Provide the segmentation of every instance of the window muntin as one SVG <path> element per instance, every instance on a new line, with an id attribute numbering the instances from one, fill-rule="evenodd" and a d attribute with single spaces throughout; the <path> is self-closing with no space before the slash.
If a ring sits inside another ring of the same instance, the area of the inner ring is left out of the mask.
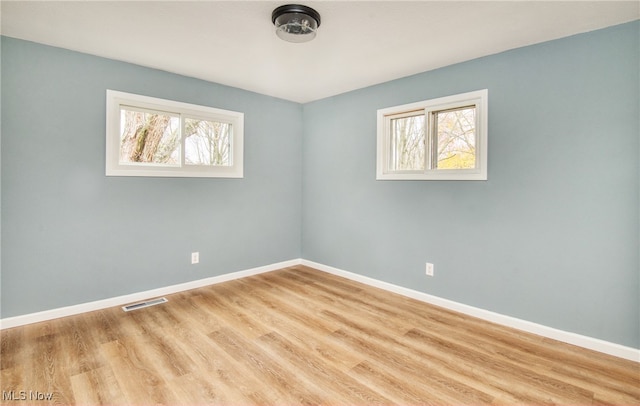
<path id="1" fill-rule="evenodd" d="M 107 129 L 106 172 L 107 176 L 157 176 L 180 177 L 220 177 L 243 178 L 243 134 L 244 114 L 236 112 L 108 90 L 107 95 Z"/>
<path id="2" fill-rule="evenodd" d="M 487 105 L 488 93 L 486 89 L 478 91 L 378 110 L 378 141 L 377 180 L 487 180 Z"/>

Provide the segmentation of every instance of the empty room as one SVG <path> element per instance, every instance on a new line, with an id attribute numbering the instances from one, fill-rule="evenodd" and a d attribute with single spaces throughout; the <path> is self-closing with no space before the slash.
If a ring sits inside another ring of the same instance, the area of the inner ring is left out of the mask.
<path id="1" fill-rule="evenodd" d="M 640 3 L 636 1 L 209 1 L 1 1 L 0 63 L 1 175 L 0 364 L 1 404 L 126 405 L 317 405 L 640 404 Z"/>

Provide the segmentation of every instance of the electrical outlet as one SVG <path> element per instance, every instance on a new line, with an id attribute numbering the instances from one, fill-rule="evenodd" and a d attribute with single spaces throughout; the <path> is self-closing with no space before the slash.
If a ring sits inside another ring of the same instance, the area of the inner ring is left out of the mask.
<path id="1" fill-rule="evenodd" d="M 199 252 L 192 252 L 191 255 L 191 264 L 195 264 L 199 263 Z"/>
<path id="2" fill-rule="evenodd" d="M 434 264 L 430 263 L 426 263 L 426 275 L 429 276 L 434 276 Z"/>

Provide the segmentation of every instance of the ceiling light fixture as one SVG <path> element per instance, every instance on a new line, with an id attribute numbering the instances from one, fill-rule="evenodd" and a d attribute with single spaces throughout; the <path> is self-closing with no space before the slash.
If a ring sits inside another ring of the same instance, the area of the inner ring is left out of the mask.
<path id="1" fill-rule="evenodd" d="M 289 42 L 298 43 L 306 42 L 315 38 L 317 29 L 320 25 L 320 16 L 318 12 L 311 8 L 303 5 L 290 4 L 281 6 L 275 9 L 272 14 L 272 21 L 276 28 L 276 34 L 282 39 Z"/>

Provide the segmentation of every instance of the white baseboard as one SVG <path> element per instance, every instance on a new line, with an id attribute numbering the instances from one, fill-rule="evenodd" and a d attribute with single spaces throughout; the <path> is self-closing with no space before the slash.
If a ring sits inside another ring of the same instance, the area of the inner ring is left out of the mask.
<path id="1" fill-rule="evenodd" d="M 563 342 L 637 362 L 640 362 L 640 349 L 633 348 L 553 328 L 445 299 L 368 277 L 304 259 L 295 259 L 268 265 L 170 286 L 102 300 L 18 316 L 0 319 L 0 330 L 30 324 L 136 302 L 241 278 L 297 265 L 303 265 L 408 297 L 485 320 Z"/>
<path id="2" fill-rule="evenodd" d="M 586 336 L 561 330 L 486 310 L 467 305 L 417 291 L 343 270 L 326 265 L 303 259 L 300 264 L 316 269 L 398 294 L 471 316 L 498 324 L 578 346 L 640 363 L 640 349 L 633 348 Z"/>
<path id="3" fill-rule="evenodd" d="M 151 290 L 75 305 L 29 314 L 1 319 L 0 320 L 0 330 L 25 325 L 59 318 L 107 308 L 116 306 L 120 306 L 161 296 L 180 292 L 236 279 L 280 269 L 300 264 L 302 259 L 291 260 L 221 275 Z"/>

